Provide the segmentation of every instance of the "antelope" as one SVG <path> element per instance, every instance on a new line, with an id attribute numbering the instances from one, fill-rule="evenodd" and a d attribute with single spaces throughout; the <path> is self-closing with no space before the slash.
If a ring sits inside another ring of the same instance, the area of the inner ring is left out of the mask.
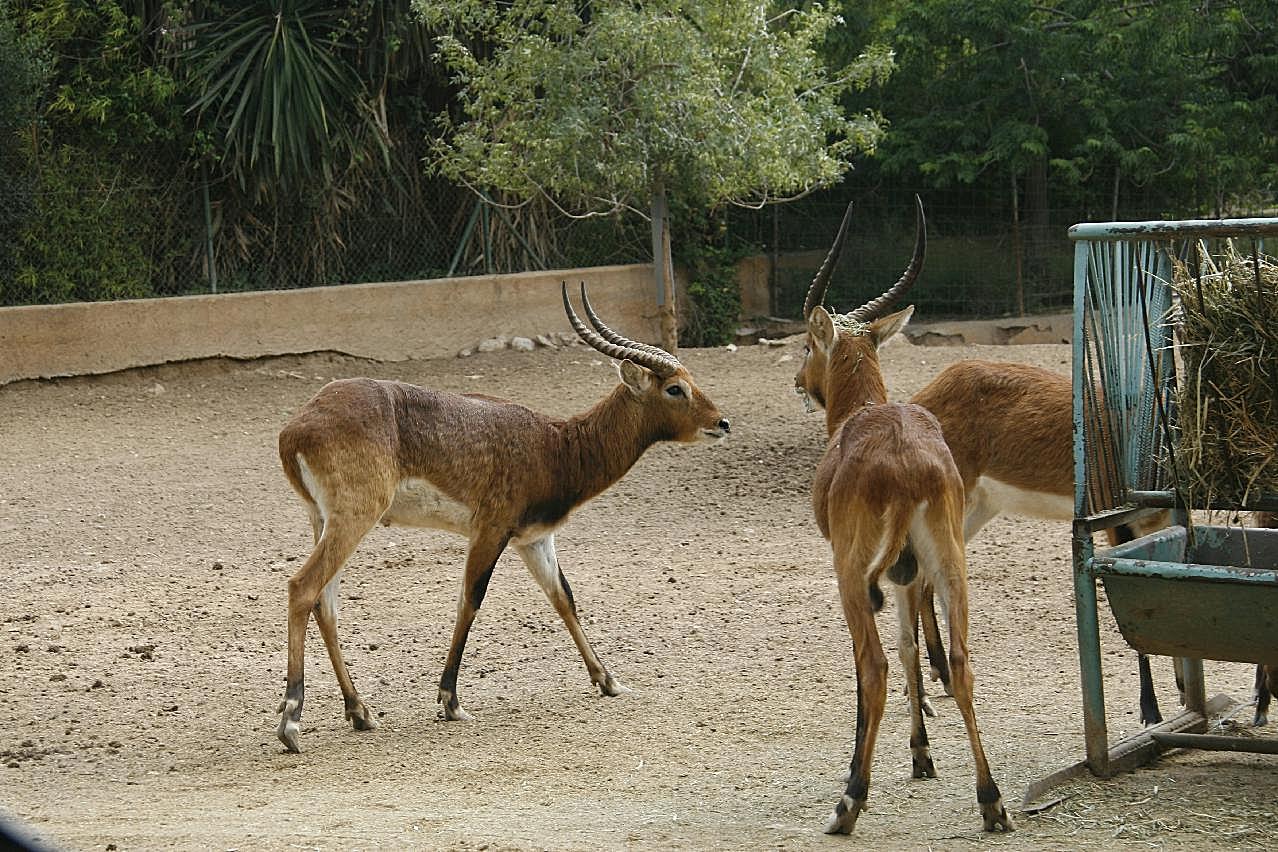
<path id="1" fill-rule="evenodd" d="M 1256 666 L 1254 687 L 1256 704 L 1256 709 L 1253 722 L 1256 727 L 1268 725 L 1268 714 L 1271 696 L 1278 697 L 1278 663 L 1273 664 L 1260 664 Z M 1252 522 L 1253 526 L 1261 528 L 1278 528 L 1278 513 L 1270 512 L 1254 512 Z"/>
<path id="2" fill-rule="evenodd" d="M 1070 378 L 1032 365 L 967 359 L 951 365 L 909 400 L 924 407 L 937 418 L 963 481 L 966 497 L 964 537 L 968 542 L 992 519 L 1002 514 L 1069 522 L 1074 517 L 1074 478 L 1072 448 L 1072 387 Z M 951 691 L 933 608 L 926 590 L 920 612 L 934 680 L 940 680 L 947 693 Z M 1111 546 L 1168 525 L 1168 513 L 1155 512 L 1106 531 Z M 1153 694 L 1148 658 L 1140 654 L 1142 720 L 1151 723 L 1161 720 Z"/>
<path id="3" fill-rule="evenodd" d="M 991 519 L 1002 514 L 1069 522 L 1074 517 L 1074 477 L 1072 451 L 1072 387 L 1070 378 L 1033 365 L 965 359 L 949 366 L 910 399 L 936 416 L 963 483 L 965 495 L 964 540 L 970 542 Z M 930 588 L 919 588 L 919 610 L 933 681 L 939 680 L 946 694 L 953 693 Z M 1168 525 L 1168 513 L 1159 511 L 1106 531 L 1111 546 Z M 1161 721 L 1153 689 L 1148 657 L 1137 655 L 1141 679 L 1141 718 L 1147 725 Z M 796 392 L 820 404 L 808 390 L 802 366 L 796 379 Z M 934 716 L 925 698 L 923 711 Z"/>
<path id="4" fill-rule="evenodd" d="M 831 249 L 805 298 L 806 353 L 798 383 L 825 411 L 829 441 L 813 482 L 813 509 L 820 532 L 830 542 L 843 612 L 852 638 L 857 680 L 856 739 L 846 789 L 824 829 L 828 833 L 850 833 L 866 804 L 874 745 L 886 702 L 887 663 L 874 616 L 884 603 L 878 580 L 885 574 L 891 580 L 898 611 L 899 655 L 911 704 L 912 773 L 915 778 L 935 777 L 922 712 L 922 683 L 915 627 L 919 591 L 925 584 L 939 594 L 949 618 L 951 684 L 964 721 L 975 764 L 977 797 L 985 831 L 1014 830 L 983 750 L 975 716 L 967 642 L 968 610 L 963 531 L 964 486 L 937 419 L 919 404 L 889 403 L 876 350 L 907 323 L 913 307 L 886 316 L 886 312 L 916 281 L 924 259 L 926 239 L 922 204 L 918 202 L 915 252 L 901 279 L 883 294 L 838 320 L 822 304 L 829 278 L 845 240 L 851 213 L 850 204 Z"/>
<path id="5" fill-rule="evenodd" d="M 564 283 L 561 291 L 568 320 L 582 341 L 619 362 L 620 385 L 588 411 L 566 419 L 552 418 L 515 403 L 480 394 L 454 394 L 405 383 L 362 378 L 337 380 L 324 386 L 279 432 L 279 451 L 286 478 L 305 504 L 314 537 L 314 551 L 288 583 L 288 676 L 276 734 L 289 752 L 297 752 L 304 693 L 304 641 L 313 612 L 344 698 L 345 718 L 359 731 L 378 726 L 343 662 L 337 632 L 340 574 L 351 553 L 376 524 L 437 528 L 466 536 L 469 542 L 456 618 L 437 696 L 446 721 L 472 719 L 458 701 L 457 680 L 468 633 L 485 596 L 498 556 L 512 545 L 561 618 L 581 654 L 592 683 L 607 697 L 627 691 L 599 660 L 583 632 L 570 586 L 556 558 L 555 533 L 572 511 L 614 484 L 655 442 L 719 442 L 731 426 L 677 358 L 658 348 L 630 340 L 609 329 L 592 310 L 582 283 L 582 302 L 595 330 L 588 328 L 574 311 Z"/>

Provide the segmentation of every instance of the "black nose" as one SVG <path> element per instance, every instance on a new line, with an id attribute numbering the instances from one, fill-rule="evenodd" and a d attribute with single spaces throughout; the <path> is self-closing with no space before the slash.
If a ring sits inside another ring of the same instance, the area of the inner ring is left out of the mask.
<path id="1" fill-rule="evenodd" d="M 726 419 L 721 419 L 718 423 L 719 429 L 726 433 L 730 432 L 730 422 Z"/>

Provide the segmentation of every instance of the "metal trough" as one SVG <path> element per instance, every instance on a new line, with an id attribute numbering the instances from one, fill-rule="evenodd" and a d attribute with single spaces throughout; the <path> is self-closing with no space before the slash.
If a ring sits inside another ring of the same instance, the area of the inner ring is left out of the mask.
<path id="1" fill-rule="evenodd" d="M 1278 664 L 1278 529 L 1264 529 L 1198 525 L 1193 528 L 1193 543 L 1185 526 L 1174 526 L 1100 553 L 1091 561 L 1092 574 L 1102 580 L 1111 611 L 1126 642 L 1134 648 L 1148 654 L 1251 663 Z"/>

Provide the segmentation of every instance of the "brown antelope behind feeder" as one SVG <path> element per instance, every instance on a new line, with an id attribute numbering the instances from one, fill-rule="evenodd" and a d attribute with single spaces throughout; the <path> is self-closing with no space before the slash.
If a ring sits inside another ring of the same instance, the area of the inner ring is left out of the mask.
<path id="1" fill-rule="evenodd" d="M 795 383 L 825 409 L 829 442 L 813 483 L 813 510 L 822 535 L 830 542 L 843 612 L 852 637 L 857 681 L 856 741 L 846 789 L 825 828 L 828 833 L 850 833 L 867 801 L 873 751 L 886 700 L 887 665 L 874 616 L 884 600 L 878 583 L 885 572 L 892 583 L 898 614 L 899 655 L 910 699 L 913 776 L 935 777 L 923 718 L 922 689 L 915 624 L 918 595 L 925 584 L 939 594 L 949 618 L 951 684 L 965 724 L 975 764 L 977 797 L 986 831 L 1014 828 L 983 752 L 975 715 L 967 643 L 968 607 L 963 531 L 964 487 L 936 418 L 920 405 L 889 403 L 876 350 L 907 323 L 913 308 L 883 315 L 915 282 L 923 262 L 926 242 L 922 204 L 918 202 L 915 253 L 901 279 L 885 293 L 842 318 L 830 314 L 821 302 L 846 236 L 852 210 L 850 205 L 832 247 L 809 290 L 803 311 L 807 322 L 806 356 Z"/>
<path id="2" fill-rule="evenodd" d="M 562 294 L 567 317 L 582 341 L 619 362 L 620 385 L 592 408 L 567 420 L 543 415 L 518 404 L 478 394 L 458 395 L 404 383 L 361 378 L 335 381 L 325 386 L 281 429 L 278 448 L 286 476 L 306 506 L 314 537 L 314 552 L 289 582 L 287 682 L 277 734 L 288 750 L 296 752 L 304 697 L 303 681 L 305 632 L 313 612 L 344 698 L 346 717 L 357 730 L 377 727 L 371 711 L 356 690 L 342 658 L 337 632 L 340 571 L 361 540 L 377 523 L 444 529 L 468 537 L 469 544 L 456 620 L 437 696 L 449 721 L 470 718 L 457 699 L 457 679 L 468 632 L 484 597 L 497 560 L 508 545 L 513 546 L 564 622 L 582 656 L 591 679 L 604 695 L 614 696 L 625 690 L 595 655 L 582 629 L 569 584 L 557 561 L 554 534 L 571 512 L 619 480 L 651 445 L 660 441 L 718 441 L 729 433 L 729 424 L 679 361 L 663 350 L 622 337 L 598 320 L 582 287 L 583 304 L 596 330 L 588 329 L 574 312 L 565 285 Z"/>
<path id="3" fill-rule="evenodd" d="M 924 407 L 937 418 L 964 484 L 966 503 L 963 538 L 969 542 L 994 517 L 1006 515 L 1071 522 L 1074 514 L 1073 425 L 1071 379 L 1042 367 L 1013 363 L 967 360 L 950 365 L 909 401 Z M 941 680 L 947 693 L 951 691 L 930 592 L 924 589 L 920 610 L 933 678 Z M 1168 525 L 1168 512 L 1156 512 L 1106 532 L 1112 546 Z M 1160 721 L 1149 673 L 1149 660 L 1141 654 L 1141 717 L 1148 723 Z"/>
<path id="4" fill-rule="evenodd" d="M 1073 427 L 1071 379 L 1047 369 L 1025 364 L 964 359 L 949 366 L 909 400 L 935 415 L 960 475 L 965 492 L 964 541 L 970 541 L 994 517 L 1006 515 L 1070 522 L 1074 513 Z M 947 694 L 953 693 L 930 588 L 920 587 L 918 604 L 933 680 L 940 680 Z M 1112 546 L 1168 525 L 1168 513 L 1159 511 L 1107 532 Z M 1146 657 L 1141 654 L 1141 716 L 1149 723 L 1160 721 Z M 803 368 L 796 377 L 796 390 L 821 404 L 806 388 Z M 924 711 L 933 715 L 925 700 Z"/>
<path id="5" fill-rule="evenodd" d="M 1256 667 L 1254 688 L 1255 692 L 1256 708 L 1253 725 L 1258 726 L 1267 725 L 1271 697 L 1278 697 L 1278 661 L 1273 664 L 1261 664 Z M 1253 516 L 1253 527 L 1273 529 L 1278 528 L 1278 513 L 1266 512 L 1255 512 Z"/>

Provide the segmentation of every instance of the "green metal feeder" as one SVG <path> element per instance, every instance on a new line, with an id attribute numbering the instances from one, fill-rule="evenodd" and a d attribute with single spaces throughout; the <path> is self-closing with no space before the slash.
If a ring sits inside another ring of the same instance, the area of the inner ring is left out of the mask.
<path id="1" fill-rule="evenodd" d="M 1184 747 L 1278 753 L 1278 740 L 1205 735 L 1209 718 L 1235 704 L 1225 695 L 1206 700 L 1202 659 L 1278 664 L 1278 530 L 1189 524 L 1192 509 L 1240 510 L 1278 510 L 1278 494 L 1261 495 L 1242 505 L 1189 506 L 1177 485 L 1174 442 L 1176 365 L 1173 313 L 1172 259 L 1193 263 L 1202 251 L 1221 252 L 1226 242 L 1256 258 L 1267 239 L 1278 249 L 1278 218 L 1258 219 L 1097 223 L 1075 225 L 1068 234 L 1075 243 L 1073 359 L 1075 495 L 1073 562 L 1085 734 L 1086 760 L 1031 785 L 1024 796 L 1027 804 L 1058 783 L 1086 771 L 1103 778 L 1137 767 L 1169 747 Z M 1184 684 L 1184 712 L 1110 746 L 1105 712 L 1098 618 L 1098 581 L 1125 641 L 1140 652 L 1177 657 Z M 1167 508 L 1173 513 L 1171 527 L 1097 553 L 1092 534 Z"/>

